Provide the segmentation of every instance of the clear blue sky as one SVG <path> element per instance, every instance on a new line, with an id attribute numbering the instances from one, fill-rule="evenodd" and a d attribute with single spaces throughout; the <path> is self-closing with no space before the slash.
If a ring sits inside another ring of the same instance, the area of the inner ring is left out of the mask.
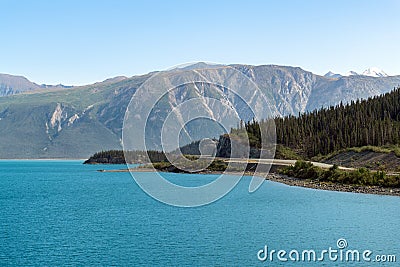
<path id="1" fill-rule="evenodd" d="M 295 0 L 257 1 L 112 1 L 66 0 L 36 1 L 0 0 L 0 73 L 6 73 L 23 75 L 36 83 L 86 84 L 119 75 L 131 76 L 155 70 L 160 70 L 182 63 L 196 61 L 207 61 L 221 63 L 274 64 L 298 66 L 318 74 L 323 74 L 330 70 L 343 73 L 349 70 L 361 71 L 370 66 L 380 67 L 390 74 L 400 74 L 400 0 L 354 1 Z"/>

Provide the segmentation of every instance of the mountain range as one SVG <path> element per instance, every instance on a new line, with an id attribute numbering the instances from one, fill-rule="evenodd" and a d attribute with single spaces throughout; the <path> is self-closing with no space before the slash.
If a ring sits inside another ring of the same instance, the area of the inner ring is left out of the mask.
<path id="1" fill-rule="evenodd" d="M 0 74 L 0 97 L 3 96 L 11 95 L 30 92 L 34 91 L 45 90 L 50 90 L 65 89 L 72 88 L 72 86 L 66 86 L 61 84 L 55 85 L 49 85 L 43 84 L 39 85 L 30 81 L 26 78 L 22 76 L 19 76 L 7 74 Z"/>
<path id="2" fill-rule="evenodd" d="M 360 74 L 354 71 L 349 71 L 345 74 L 343 75 L 335 73 L 334 73 L 331 71 L 330 71 L 324 75 L 324 77 L 333 78 L 339 78 L 345 76 L 360 76 L 358 75 L 373 77 L 387 77 L 389 76 L 387 73 L 380 69 L 376 67 L 371 67 L 367 69 Z"/>
<path id="3" fill-rule="evenodd" d="M 117 77 L 89 85 L 68 87 L 60 85 L 56 86 L 38 85 L 20 76 L 0 75 L 1 94 L 0 101 L 0 158 L 86 158 L 97 151 L 121 148 L 122 125 L 126 109 L 133 94 L 153 73 L 130 77 Z M 317 75 L 297 67 L 269 65 L 258 66 L 234 64 L 229 66 L 240 71 L 255 83 L 267 97 L 274 116 L 294 115 L 319 108 L 386 93 L 400 84 L 400 76 L 374 77 L 363 75 L 328 77 Z M 165 105 L 161 106 L 152 119 L 159 122 L 164 120 L 173 107 L 193 97 L 192 93 L 203 98 L 212 95 L 213 97 L 230 100 L 235 108 L 240 110 L 242 103 L 236 101 L 226 92 L 217 88 L 205 88 L 184 86 L 170 94 Z M 194 69 L 200 71 L 205 75 L 227 79 L 225 70 L 226 66 L 201 64 L 161 72 L 166 78 L 172 74 L 184 77 Z M 212 129 L 194 123 L 189 130 L 200 136 L 219 137 L 221 129 Z M 159 136 L 155 132 L 151 148 L 159 150 Z M 253 108 L 258 109 L 263 107 L 255 100 Z M 204 100 L 204 107 L 211 104 Z M 217 118 L 221 114 L 209 114 Z M 240 88 L 246 93 L 246 88 Z"/>

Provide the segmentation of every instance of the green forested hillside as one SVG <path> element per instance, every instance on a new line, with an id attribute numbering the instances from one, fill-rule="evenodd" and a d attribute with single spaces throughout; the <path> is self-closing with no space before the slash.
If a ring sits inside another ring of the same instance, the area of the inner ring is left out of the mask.
<path id="1" fill-rule="evenodd" d="M 365 146 L 367 145 L 380 146 L 391 144 L 399 144 L 400 140 L 400 87 L 389 93 L 364 100 L 352 101 L 347 105 L 340 104 L 335 107 L 323 108 L 312 112 L 308 112 L 297 117 L 291 116 L 275 119 L 277 135 L 277 143 L 293 148 L 301 149 L 310 157 L 320 154 L 326 154 L 344 148 Z"/>
<path id="2" fill-rule="evenodd" d="M 293 116 L 279 117 L 275 118 L 277 144 L 280 144 L 300 152 L 310 158 L 314 156 L 327 154 L 345 148 L 366 146 L 369 145 L 376 146 L 395 145 L 400 143 L 400 88 L 396 88 L 392 92 L 363 100 L 352 101 L 346 105 L 342 104 L 305 113 L 298 116 Z M 262 121 L 259 123 L 254 121 L 245 124 L 241 129 L 233 129 L 231 134 L 239 134 L 241 130 L 246 130 L 253 146 L 259 146 L 261 135 L 259 131 L 264 129 L 268 122 Z"/>

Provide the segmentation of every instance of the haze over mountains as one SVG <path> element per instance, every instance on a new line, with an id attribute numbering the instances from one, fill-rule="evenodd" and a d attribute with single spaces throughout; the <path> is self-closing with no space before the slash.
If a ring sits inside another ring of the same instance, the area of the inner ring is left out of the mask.
<path id="1" fill-rule="evenodd" d="M 94 84 L 70 88 L 63 86 L 41 86 L 30 82 L 23 77 L 0 75 L 1 94 L 0 101 L 0 158 L 85 158 L 97 151 L 111 149 L 120 149 L 122 125 L 126 108 L 132 96 L 140 85 L 153 74 L 130 77 L 116 77 Z M 376 77 L 361 75 L 326 77 L 314 74 L 297 67 L 269 65 L 256 66 L 235 64 L 230 66 L 239 70 L 256 83 L 269 100 L 273 112 L 275 116 L 293 115 L 325 106 L 381 94 L 389 91 L 400 84 L 400 76 L 380 76 L 374 68 L 367 73 Z M 154 121 L 163 121 L 172 108 L 194 96 L 228 99 L 237 111 L 242 109 L 241 104 L 225 91 L 201 85 L 197 87 L 184 86 L 170 94 L 167 103 L 153 116 Z M 184 68 L 170 70 L 161 74 L 168 77 L 168 73 L 177 72 L 183 76 L 188 75 L 191 69 L 199 69 L 206 75 L 226 79 L 224 70 L 225 66 L 209 66 L 202 63 Z M 210 129 L 201 125 L 192 124 L 189 130 L 200 135 L 218 136 L 220 129 Z M 158 148 L 157 143 L 158 137 L 154 135 L 154 149 Z M 254 108 L 261 108 L 255 100 Z M 219 113 L 209 115 L 218 117 Z M 211 104 L 205 101 L 204 106 Z M 242 88 L 244 93 L 247 88 Z"/>

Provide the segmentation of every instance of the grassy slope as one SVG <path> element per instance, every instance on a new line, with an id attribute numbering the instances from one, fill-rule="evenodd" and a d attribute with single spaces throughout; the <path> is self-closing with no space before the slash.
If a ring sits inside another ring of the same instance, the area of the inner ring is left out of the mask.
<path id="1" fill-rule="evenodd" d="M 395 145 L 389 145 L 381 147 L 372 146 L 356 147 L 344 149 L 324 156 L 319 156 L 312 159 L 314 161 L 318 161 L 345 166 L 348 167 L 359 168 L 364 167 L 373 170 L 382 170 L 392 172 L 400 172 L 400 150 L 399 146 Z"/>

